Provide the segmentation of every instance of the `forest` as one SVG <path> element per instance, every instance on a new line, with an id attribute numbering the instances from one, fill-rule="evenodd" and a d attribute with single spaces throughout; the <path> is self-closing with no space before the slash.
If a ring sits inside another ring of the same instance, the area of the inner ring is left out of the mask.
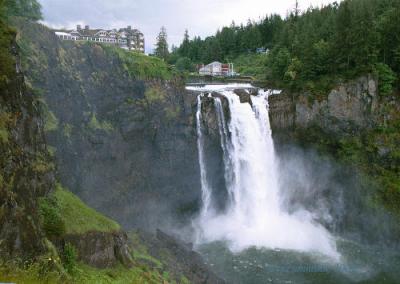
<path id="1" fill-rule="evenodd" d="M 234 23 L 217 31 L 215 35 L 202 39 L 196 36 L 190 39 L 188 31 L 185 33 L 183 41 L 179 47 L 174 49 L 169 59 L 171 64 L 175 64 L 181 69 L 193 69 L 193 64 L 207 64 L 215 60 L 225 62 L 235 62 L 239 59 L 239 66 L 243 61 L 259 68 L 251 68 L 247 75 L 255 75 L 259 74 L 273 86 L 296 91 L 305 90 L 325 92 L 340 79 L 350 79 L 362 74 L 372 73 L 379 77 L 381 83 L 380 90 L 382 94 L 389 94 L 397 84 L 397 79 L 400 73 L 400 0 L 346 0 L 317 8 L 311 7 L 304 11 L 296 7 L 284 18 L 276 14 L 266 16 L 263 20 L 256 22 L 249 20 L 246 25 L 238 25 Z M 260 48 L 267 49 L 267 55 L 261 57 L 256 51 Z"/>

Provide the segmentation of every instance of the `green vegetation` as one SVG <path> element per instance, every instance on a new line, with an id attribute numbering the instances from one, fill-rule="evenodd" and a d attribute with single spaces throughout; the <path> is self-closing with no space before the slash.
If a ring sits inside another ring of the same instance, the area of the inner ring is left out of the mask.
<path id="1" fill-rule="evenodd" d="M 2 197 L 17 206 L 16 216 L 6 216 L 7 212 L 1 210 L 2 223 L 7 217 L 9 222 L 17 221 L 27 223 L 25 227 L 19 226 L 22 236 L 39 235 L 38 240 L 32 238 L 32 242 L 43 241 L 47 249 L 43 256 L 40 251 L 34 251 L 25 258 L 0 259 L 0 281 L 18 283 L 166 283 L 173 282 L 159 271 L 161 263 L 147 253 L 134 251 L 133 256 L 135 263 L 131 269 L 120 266 L 108 269 L 96 269 L 80 263 L 77 259 L 78 252 L 69 242 L 61 249 L 58 242 L 67 234 L 84 234 L 91 231 L 106 232 L 121 231 L 118 224 L 85 205 L 81 200 L 70 192 L 57 185 L 56 190 L 45 197 L 36 200 L 38 194 L 43 194 L 51 190 L 53 181 L 50 175 L 48 184 L 46 175 L 55 169 L 49 158 L 49 153 L 55 153 L 54 147 L 45 147 L 40 140 L 32 142 L 32 151 L 23 143 L 16 141 L 14 131 L 18 134 L 27 135 L 26 144 L 39 137 L 28 132 L 32 131 L 37 132 L 37 110 L 42 111 L 43 117 L 43 125 L 46 131 L 58 130 L 66 137 L 70 137 L 74 129 L 68 124 L 61 124 L 42 99 L 40 90 L 33 90 L 29 81 L 24 85 L 22 79 L 16 73 L 14 51 L 22 52 L 22 70 L 32 70 L 32 81 L 40 80 L 40 73 L 48 67 L 44 49 L 27 40 L 28 37 L 20 37 L 18 41 L 19 48 L 14 48 L 16 34 L 5 21 L 14 16 L 25 17 L 25 19 L 13 18 L 13 22 L 22 22 L 28 26 L 34 26 L 33 30 L 26 30 L 33 33 L 39 25 L 33 25 L 25 23 L 26 19 L 35 20 L 40 18 L 40 7 L 35 0 L 0 0 L 0 150 L 1 154 L 0 167 L 5 170 L 0 172 L 0 189 Z M 100 49 L 110 53 L 112 60 L 119 59 L 132 79 L 170 79 L 173 75 L 165 63 L 160 59 L 130 52 L 111 47 L 95 45 Z M 95 129 L 112 130 L 110 122 L 98 120 L 95 114 L 89 113 L 89 126 Z M 14 187 L 31 189 L 30 178 L 35 182 L 34 190 L 22 195 L 13 191 Z M 157 101 L 159 93 L 149 91 L 146 97 L 151 101 Z M 37 213 L 40 218 L 40 224 L 47 239 L 42 238 L 42 231 L 39 230 L 35 218 Z M 66 62 L 61 60 L 61 68 L 68 68 Z M 44 36 L 45 33 L 38 33 L 34 36 Z M 24 131 L 18 132 L 20 127 L 24 127 Z M 102 78 L 103 74 L 99 74 L 96 79 Z M 2 234 L 7 238 L 9 231 Z M 15 164 L 15 168 L 10 168 L 10 164 Z M 26 111 L 22 115 L 20 108 Z M 31 123 L 34 128 L 27 128 Z M 20 97 L 21 91 L 25 95 Z M 60 49 L 59 53 L 66 52 Z"/>
<path id="2" fill-rule="evenodd" d="M 235 71 L 244 76 L 251 76 L 258 80 L 266 80 L 265 65 L 268 58 L 267 54 L 246 53 L 238 56 L 233 60 L 234 66 Z"/>
<path id="3" fill-rule="evenodd" d="M 375 75 L 378 79 L 379 83 L 379 92 L 381 96 L 391 95 L 393 92 L 393 86 L 396 81 L 397 80 L 396 75 L 391 68 L 387 65 L 383 63 L 378 63 L 375 67 Z"/>
<path id="4" fill-rule="evenodd" d="M 58 120 L 52 111 L 48 111 L 44 114 L 45 118 L 45 124 L 44 129 L 46 132 L 53 131 L 57 130 L 58 128 Z"/>
<path id="5" fill-rule="evenodd" d="M 77 261 L 77 253 L 75 248 L 72 244 L 68 243 L 64 246 L 62 258 L 64 267 L 66 270 L 70 275 L 74 275 L 76 271 Z"/>
<path id="6" fill-rule="evenodd" d="M 11 80 L 16 77 L 15 66 L 15 58 L 12 56 L 10 47 L 12 46 L 15 36 L 15 31 L 8 26 L 4 19 L 5 19 L 6 11 L 5 0 L 0 0 L 0 89 L 1 93 L 5 92 L 8 88 Z"/>
<path id="7" fill-rule="evenodd" d="M 172 78 L 173 74 L 166 63 L 162 59 L 155 57 L 149 56 L 139 53 L 127 51 L 120 48 L 108 45 L 104 45 L 103 48 L 109 55 L 117 57 L 120 61 L 125 71 L 133 78 L 142 80 L 159 79 L 167 80 Z"/>
<path id="8" fill-rule="evenodd" d="M 193 72 L 195 71 L 195 67 L 190 58 L 186 57 L 179 57 L 176 62 L 175 65 L 176 69 L 180 72 Z"/>
<path id="9" fill-rule="evenodd" d="M 72 134 L 73 128 L 74 127 L 70 124 L 66 123 L 67 124 L 64 124 L 63 130 L 63 134 L 66 138 L 70 138 Z M 112 129 L 112 124 L 111 127 Z"/>
<path id="10" fill-rule="evenodd" d="M 399 83 L 400 67 L 400 35 L 400 2 L 396 0 L 346 0 L 317 8 L 308 8 L 304 13 L 294 10 L 284 19 L 277 15 L 271 15 L 258 22 L 249 21 L 246 25 L 237 25 L 233 23 L 228 27 L 224 27 L 213 36 L 208 37 L 203 40 L 196 36 L 190 41 L 187 31 L 180 47 L 175 50 L 171 56 L 173 63 L 178 62 L 179 58 L 188 58 L 194 63 L 208 63 L 216 60 L 224 62 L 236 62 L 240 72 L 244 75 L 260 75 L 269 80 L 267 85 L 294 91 L 301 91 L 305 90 L 318 94 L 323 94 L 339 81 L 350 79 L 369 73 L 378 74 L 384 81 L 381 91 L 383 95 L 388 92 Z M 257 59 L 256 49 L 265 48 L 269 50 L 267 59 L 263 58 Z"/>
<path id="11" fill-rule="evenodd" d="M 1 264 L 0 269 L 1 281 L 7 283 L 47 284 L 60 283 L 71 283 L 68 276 L 56 270 L 52 271 L 45 271 L 48 267 L 48 262 L 50 262 L 48 259 L 43 257 L 41 260 L 32 264 L 29 264 L 25 267 L 21 267 L 17 264 L 13 263 Z"/>
<path id="12" fill-rule="evenodd" d="M 48 247 L 53 247 L 48 255 L 41 257 L 42 260 L 21 266 L 15 263 L 1 264 L 0 269 L 1 281 L 12 281 L 18 283 L 138 283 L 176 283 L 164 269 L 163 263 L 149 254 L 146 246 L 142 244 L 136 232 L 130 232 L 129 237 L 132 244 L 132 256 L 135 263 L 133 268 L 127 268 L 121 265 L 108 269 L 97 269 L 84 264 L 77 260 L 78 253 L 73 245 L 67 242 L 59 253 L 49 241 Z M 84 204 L 74 195 L 64 189 L 58 184 L 55 192 L 50 196 L 40 200 L 40 211 L 42 218 L 42 224 L 48 238 L 52 239 L 60 237 L 65 234 L 83 234 L 90 231 L 112 232 L 120 230 L 120 226 Z M 182 283 L 190 283 L 186 278 L 182 277 Z"/>
<path id="13" fill-rule="evenodd" d="M 102 121 L 100 122 L 98 121 L 95 113 L 93 113 L 89 122 L 89 127 L 94 130 L 98 130 L 111 131 L 113 130 L 113 127 L 111 123 L 106 121 Z M 64 128 L 66 136 L 69 137 L 70 135 L 71 128 L 66 127 L 68 129 Z"/>
<path id="14" fill-rule="evenodd" d="M 157 104 L 165 102 L 166 98 L 166 94 L 164 90 L 158 87 L 150 87 L 146 89 L 145 94 L 145 99 L 147 104 L 151 105 L 153 104 Z"/>
<path id="15" fill-rule="evenodd" d="M 330 154 L 343 163 L 355 166 L 364 174 L 364 183 L 366 183 L 366 187 L 372 189 L 372 199 L 385 206 L 393 212 L 400 214 L 400 152 L 398 142 L 400 139 L 400 132 L 398 131 L 400 124 L 400 120 L 397 113 L 396 123 L 388 126 L 388 127 L 362 131 L 358 136 L 343 136 L 339 138 L 335 135 L 330 134 L 323 129 L 316 127 L 312 127 L 297 132 L 298 138 L 302 143 L 315 145 L 321 152 Z"/>
<path id="16" fill-rule="evenodd" d="M 5 14 L 8 16 L 14 16 L 23 17 L 32 20 L 36 21 L 42 19 L 41 8 L 41 6 L 39 2 L 35 0 L 2 0 L 5 4 Z"/>
<path id="17" fill-rule="evenodd" d="M 54 163 L 51 162 L 46 154 L 39 153 L 35 155 L 35 156 L 31 161 L 31 167 L 32 171 L 38 174 L 45 174 L 49 172 L 54 171 L 55 167 Z"/>
<path id="18" fill-rule="evenodd" d="M 100 269 L 89 266 L 77 261 L 77 252 L 73 245 L 67 243 L 64 248 L 60 253 L 61 258 L 59 257 L 55 247 L 48 241 L 49 253 L 41 257 L 36 261 L 32 263 L 26 263 L 21 266 L 20 264 L 11 262 L 5 263 L 0 263 L 0 281 L 19 283 L 104 283 L 139 283 L 176 283 L 171 277 L 169 272 L 164 269 L 164 265 L 158 260 L 149 255 L 146 248 L 141 242 L 137 234 L 133 232 L 128 236 L 133 244 L 134 250 L 132 255 L 135 262 L 132 268 L 127 268 L 121 265 L 107 269 Z M 181 283 L 191 283 L 186 277 L 180 276 Z"/>
<path id="19" fill-rule="evenodd" d="M 60 237 L 64 235 L 66 231 L 64 221 L 62 217 L 60 208 L 59 207 L 58 202 L 54 196 L 41 199 L 39 205 L 40 210 L 40 214 L 42 218 L 42 225 L 47 237 L 50 238 L 56 237 Z"/>
<path id="20" fill-rule="evenodd" d="M 123 284 L 127 283 L 138 284 L 147 283 L 151 284 L 168 283 L 175 283 L 157 270 L 151 269 L 144 265 L 137 264 L 132 268 L 126 268 L 121 265 L 113 268 L 105 269 L 97 269 L 81 263 L 76 263 L 73 267 L 73 274 L 70 275 L 58 270 L 48 271 L 49 263 L 54 263 L 54 260 L 51 260 L 47 257 L 40 262 L 29 264 L 25 267 L 19 268 L 14 264 L 0 265 L 1 282 L 4 282 L 38 284 L 49 283 L 49 284 L 58 283 L 80 283 L 107 284 L 111 283 L 118 284 L 118 283 Z M 182 277 L 184 282 L 181 283 L 191 283 L 184 277 Z"/>
<path id="21" fill-rule="evenodd" d="M 41 200 L 40 205 L 40 214 L 41 212 L 43 226 L 46 234 L 49 238 L 61 236 L 65 234 L 83 234 L 90 231 L 111 232 L 120 230 L 120 226 L 115 222 L 87 206 L 77 197 L 70 192 L 64 189 L 58 184 L 54 194 Z"/>
<path id="22" fill-rule="evenodd" d="M 109 269 L 98 269 L 90 267 L 89 266 L 80 264 L 77 268 L 78 272 L 74 279 L 76 283 L 100 283 L 98 284 L 107 283 L 123 284 L 128 283 L 136 284 L 147 283 L 152 283 L 156 284 L 163 283 L 171 283 L 156 270 L 150 270 L 147 266 L 141 265 L 136 266 L 130 269 L 120 266 L 115 268 Z"/>
<path id="23" fill-rule="evenodd" d="M 7 143 L 9 138 L 9 134 L 8 125 L 9 125 L 11 120 L 10 117 L 11 117 L 9 113 L 5 112 L 0 112 L 0 142 L 3 143 Z"/>
<path id="24" fill-rule="evenodd" d="M 169 54 L 167 39 L 167 32 L 165 27 L 161 27 L 161 29 L 159 35 L 157 36 L 157 40 L 155 52 L 155 55 L 160 58 L 167 61 Z"/>
<path id="25" fill-rule="evenodd" d="M 154 267 L 156 267 L 160 269 L 163 268 L 163 264 L 157 259 L 151 256 L 148 252 L 147 247 L 142 244 L 138 235 L 135 231 L 131 231 L 128 235 L 131 242 L 134 248 L 133 254 L 132 255 L 135 260 L 139 262 L 144 260 L 144 261 L 152 263 Z"/>
<path id="26" fill-rule="evenodd" d="M 233 24 L 228 27 L 224 27 L 213 36 L 202 39 L 198 37 L 190 39 L 186 31 L 182 44 L 170 55 L 171 63 L 177 62 L 183 58 L 187 58 L 193 63 L 208 63 L 215 60 L 234 63 L 236 71 L 243 75 L 249 75 L 265 82 L 268 87 L 278 88 L 294 93 L 307 93 L 309 100 L 324 99 L 331 89 L 341 83 L 370 73 L 378 80 L 379 94 L 379 122 L 379 127 L 369 130 L 358 129 L 349 137 L 340 137 L 331 135 L 324 130 L 311 127 L 298 134 L 301 141 L 315 145 L 325 152 L 329 152 L 341 161 L 356 166 L 375 183 L 377 197 L 387 206 L 400 213 L 400 152 L 399 147 L 400 119 L 398 114 L 400 78 L 400 0 L 346 0 L 315 8 L 311 7 L 301 13 L 298 9 L 293 10 L 285 19 L 277 15 L 270 15 L 257 22 L 249 21 L 246 26 Z M 261 53 L 260 47 L 267 49 L 267 53 Z"/>
<path id="27" fill-rule="evenodd" d="M 99 213 L 85 204 L 76 196 L 70 192 L 64 189 L 58 184 L 54 196 L 57 201 L 58 208 L 63 221 L 65 224 L 66 233 L 75 234 L 82 234 L 91 231 L 107 232 L 118 231 L 120 230 L 120 226 L 112 220 Z"/>

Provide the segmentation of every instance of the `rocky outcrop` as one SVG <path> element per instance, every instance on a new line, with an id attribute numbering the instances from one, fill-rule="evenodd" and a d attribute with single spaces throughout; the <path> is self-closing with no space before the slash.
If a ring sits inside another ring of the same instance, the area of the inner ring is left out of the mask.
<path id="1" fill-rule="evenodd" d="M 45 237 L 41 227 L 38 211 L 38 200 L 54 188 L 54 168 L 46 147 L 42 125 L 42 121 L 39 112 L 40 104 L 36 101 L 31 89 L 25 85 L 24 76 L 20 72 L 19 51 L 15 42 L 15 34 L 0 19 L 0 34 L 2 43 L 9 43 L 9 46 L 1 46 L 2 64 L 0 68 L 0 207 L 0 259 L 7 261 L 15 258 L 19 259 L 32 258 L 46 252 Z"/>
<path id="2" fill-rule="evenodd" d="M 183 275 L 192 283 L 198 284 L 202 283 L 203 284 L 221 284 L 226 282 L 217 276 L 204 262 L 199 254 L 193 250 L 191 244 L 187 244 L 159 230 L 157 230 L 156 234 L 152 234 L 138 231 L 141 242 L 148 247 L 148 253 L 154 257 L 160 260 L 173 275 Z M 181 281 L 178 277 L 177 282 Z"/>
<path id="3" fill-rule="evenodd" d="M 254 96 L 258 94 L 258 89 L 256 88 L 247 88 L 245 89 L 235 89 L 234 92 L 236 94 L 239 96 L 241 104 L 242 103 L 248 103 L 251 105 L 252 105 L 251 96 Z"/>
<path id="4" fill-rule="evenodd" d="M 331 91 L 324 98 L 315 98 L 311 95 L 307 93 L 303 94 L 291 94 L 285 93 L 273 95 L 269 98 L 271 125 L 273 129 L 276 133 L 287 132 L 296 129 L 307 128 L 313 126 L 317 126 L 329 131 L 336 133 L 350 133 L 356 129 L 373 127 L 376 121 L 376 114 L 378 102 L 377 86 L 377 82 L 372 76 L 365 76 L 353 81 L 341 84 L 336 88 Z"/>
<path id="5" fill-rule="evenodd" d="M 295 119 L 296 107 L 294 102 L 294 98 L 291 94 L 282 93 L 280 94 L 276 94 L 269 97 L 269 112 L 270 118 L 271 128 L 276 132 L 284 130 L 289 130 L 295 126 Z"/>
<path id="6" fill-rule="evenodd" d="M 89 265 L 99 268 L 110 268 L 116 266 L 119 262 L 127 267 L 132 267 L 133 263 L 130 249 L 128 245 L 126 232 L 98 232 L 94 231 L 83 234 L 74 235 L 70 234 L 63 237 L 58 243 L 60 251 L 62 251 L 66 244 L 72 244 L 77 251 L 77 259 Z"/>

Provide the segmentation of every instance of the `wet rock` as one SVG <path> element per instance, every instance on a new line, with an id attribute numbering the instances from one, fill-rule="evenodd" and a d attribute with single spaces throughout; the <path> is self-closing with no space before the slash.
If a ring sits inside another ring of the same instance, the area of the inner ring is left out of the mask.
<path id="1" fill-rule="evenodd" d="M 44 137 L 43 124 L 38 108 L 38 104 L 33 93 L 25 84 L 24 75 L 21 71 L 18 50 L 14 32 L 9 30 L 3 22 L 0 28 L 5 45 L 0 48 L 5 58 L 16 61 L 16 65 L 11 65 L 6 77 L 7 81 L 0 90 L 0 143 L 0 259 L 7 261 L 14 259 L 18 260 L 33 259 L 38 255 L 46 253 L 47 249 L 44 232 L 41 225 L 38 207 L 40 198 L 44 197 L 54 189 L 55 177 L 54 166 L 47 150 Z M 15 72 L 11 71 L 15 66 Z"/>
<path id="2" fill-rule="evenodd" d="M 179 281 L 179 275 L 184 275 L 192 283 L 198 283 L 219 284 L 225 283 L 225 281 L 217 276 L 204 262 L 200 254 L 192 250 L 192 245 L 184 242 L 161 231 L 157 230 L 156 234 L 141 232 L 139 234 L 141 241 L 148 247 L 148 251 L 152 256 L 161 260 L 162 262 L 172 274 L 178 278 L 177 281 Z"/>
<path id="3" fill-rule="evenodd" d="M 75 235 L 71 234 L 65 236 L 62 240 L 58 241 L 58 245 L 61 251 L 66 243 L 72 244 L 76 249 L 78 253 L 78 259 L 91 266 L 99 268 L 110 268 L 120 263 L 130 268 L 133 264 L 130 250 L 128 246 L 127 237 L 126 233 L 122 232 L 87 232 L 89 233 Z"/>
<path id="4" fill-rule="evenodd" d="M 273 95 L 269 97 L 269 111 L 271 126 L 273 130 L 277 131 L 294 128 L 295 124 L 295 110 L 296 112 L 294 101 L 294 97 L 286 93 L 279 94 Z"/>
<path id="5" fill-rule="evenodd" d="M 252 105 L 251 96 L 255 96 L 258 94 L 258 90 L 255 88 L 249 88 L 243 89 L 243 88 L 241 89 L 235 89 L 234 92 L 236 94 L 239 96 L 241 104 L 242 103 L 248 103 L 251 105 Z"/>
<path id="6" fill-rule="evenodd" d="M 281 94 L 270 96 L 269 100 L 271 124 L 273 131 L 285 131 L 285 129 L 306 128 L 315 125 L 335 133 L 349 133 L 359 128 L 369 128 L 376 124 L 376 113 L 378 101 L 377 94 L 377 83 L 372 76 L 366 76 L 350 82 L 341 84 L 336 88 L 331 91 L 323 98 L 316 98 L 307 93 L 299 94 Z"/>
<path id="7" fill-rule="evenodd" d="M 23 24 L 19 29 L 22 37 L 32 46 L 33 50 L 39 50 L 40 64 L 26 74 L 35 88 L 45 90 L 43 97 L 49 109 L 53 112 L 59 123 L 59 128 L 50 133 L 46 133 L 48 143 L 57 149 L 55 154 L 61 183 L 71 190 L 90 206 L 114 219 L 127 228 L 142 227 L 154 229 L 166 223 L 166 218 L 189 218 L 198 206 L 201 195 L 197 149 L 196 122 L 195 117 L 197 100 L 195 94 L 189 94 L 185 91 L 183 83 L 179 78 L 166 81 L 159 79 L 140 79 L 133 76 L 129 76 L 119 57 L 99 45 L 82 45 L 78 43 L 58 41 L 53 31 L 35 24 Z M 150 90 L 154 95 L 154 100 L 145 98 Z M 40 46 L 48 47 L 46 51 L 41 51 Z"/>

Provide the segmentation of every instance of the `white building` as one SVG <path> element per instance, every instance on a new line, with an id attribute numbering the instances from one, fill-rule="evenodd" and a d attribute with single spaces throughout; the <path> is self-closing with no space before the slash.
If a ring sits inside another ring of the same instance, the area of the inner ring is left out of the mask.
<path id="1" fill-rule="evenodd" d="M 123 28 L 118 31 L 115 29 L 111 30 L 107 30 L 99 29 L 91 30 L 87 25 L 83 30 L 79 24 L 76 30 L 64 31 L 55 31 L 56 36 L 62 40 L 85 41 L 89 41 L 116 45 L 124 49 L 138 51 L 144 53 L 144 36 L 138 29 L 132 29 L 130 25 L 126 28 Z"/>
<path id="2" fill-rule="evenodd" d="M 220 76 L 231 76 L 235 75 L 235 73 L 233 69 L 233 63 L 224 64 L 220 62 L 215 61 L 205 66 L 202 66 L 199 70 L 199 74 L 201 75 Z"/>

